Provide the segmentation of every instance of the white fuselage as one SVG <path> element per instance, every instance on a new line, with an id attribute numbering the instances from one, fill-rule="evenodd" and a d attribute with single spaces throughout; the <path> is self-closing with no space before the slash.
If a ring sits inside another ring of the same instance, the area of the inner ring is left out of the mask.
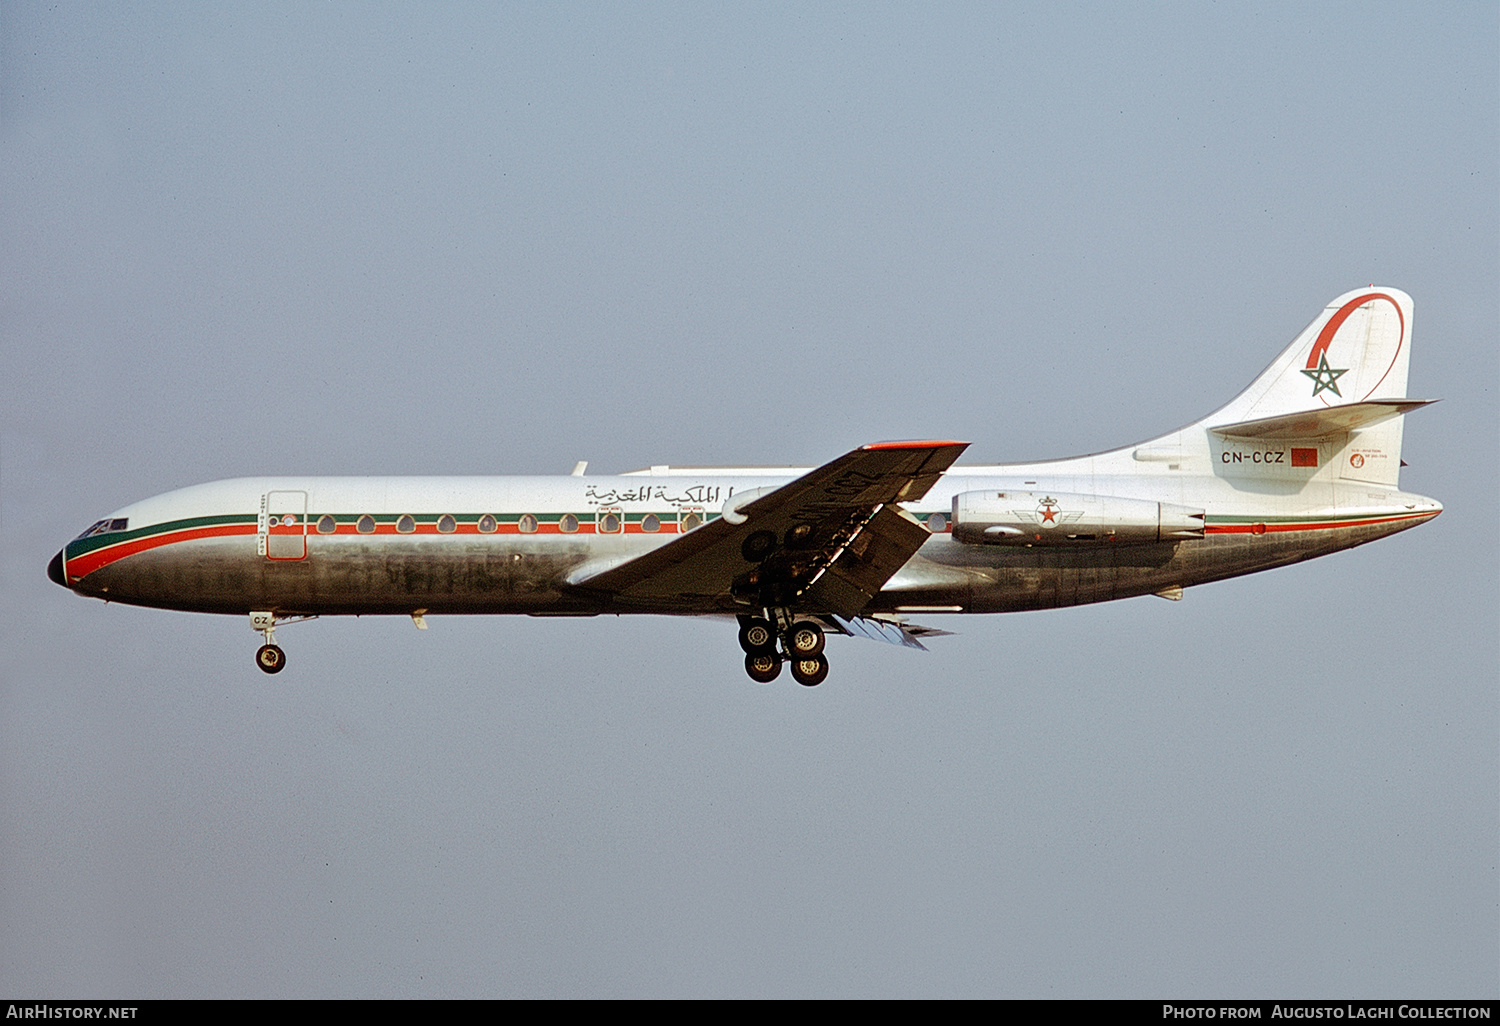
<path id="1" fill-rule="evenodd" d="M 599 612 L 736 613 L 728 599 L 700 608 L 616 606 L 571 591 L 570 582 L 634 557 L 720 515 L 733 495 L 778 487 L 806 472 L 803 468 L 661 468 L 615 476 L 517 477 L 306 477 L 234 479 L 178 490 L 119 509 L 107 520 L 128 522 L 125 530 L 76 539 L 62 554 L 68 586 L 81 593 L 126 603 L 227 614 L 269 609 L 283 615 L 386 613 L 595 613 Z M 931 537 L 882 590 L 871 611 L 987 612 L 1077 604 L 1177 588 L 1306 559 L 1414 526 L 1441 511 L 1438 502 L 1380 486 L 1332 477 L 1317 483 L 1288 463 L 1284 445 L 1238 446 L 1239 463 L 1224 462 L 1224 452 L 1143 460 L 1131 449 L 1052 463 L 952 468 L 921 500 L 903 507 L 932 531 Z M 980 491 L 1016 496 L 1012 505 L 1029 506 L 1053 495 L 1115 496 L 1203 510 L 1203 537 L 1151 544 L 962 544 L 953 537 L 954 496 Z M 1204 475 L 1201 467 L 1212 455 L 1224 472 Z"/>

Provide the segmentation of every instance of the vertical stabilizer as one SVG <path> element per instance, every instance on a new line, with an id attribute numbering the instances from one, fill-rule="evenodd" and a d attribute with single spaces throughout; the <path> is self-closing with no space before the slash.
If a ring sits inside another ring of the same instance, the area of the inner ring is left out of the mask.
<path id="1" fill-rule="evenodd" d="M 1373 286 L 1344 294 L 1332 301 L 1251 386 L 1198 426 L 1211 428 L 1304 412 L 1316 412 L 1373 400 L 1405 399 L 1412 327 L 1412 299 L 1400 290 Z M 1344 433 L 1335 440 L 1330 433 L 1318 432 L 1326 443 L 1332 443 L 1337 476 L 1346 479 L 1395 486 L 1400 463 L 1403 417 L 1397 416 Z"/>
<path id="2" fill-rule="evenodd" d="M 1372 287 L 1349 292 L 1332 301 L 1255 382 L 1225 407 L 1203 422 L 1205 427 L 1378 399 L 1406 398 L 1413 302 L 1407 294 L 1392 288 Z"/>

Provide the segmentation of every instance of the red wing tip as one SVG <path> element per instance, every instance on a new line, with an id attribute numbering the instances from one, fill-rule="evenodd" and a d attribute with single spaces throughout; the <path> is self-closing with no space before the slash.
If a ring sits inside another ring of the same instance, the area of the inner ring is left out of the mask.
<path id="1" fill-rule="evenodd" d="M 873 443 L 862 446 L 863 450 L 918 449 L 924 449 L 961 446 L 966 446 L 970 443 L 965 442 L 946 440 L 900 440 Z"/>

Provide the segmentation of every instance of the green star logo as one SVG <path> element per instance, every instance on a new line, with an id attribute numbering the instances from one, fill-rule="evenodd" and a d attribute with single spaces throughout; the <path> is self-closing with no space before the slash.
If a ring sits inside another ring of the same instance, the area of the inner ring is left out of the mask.
<path id="1" fill-rule="evenodd" d="M 1331 368 L 1327 361 L 1326 352 L 1319 355 L 1319 363 L 1317 369 L 1304 369 L 1300 372 L 1311 378 L 1314 383 L 1312 395 L 1316 397 L 1322 390 L 1329 390 L 1342 399 L 1342 395 L 1336 383 L 1337 379 L 1348 372 L 1348 368 L 1342 369 Z"/>

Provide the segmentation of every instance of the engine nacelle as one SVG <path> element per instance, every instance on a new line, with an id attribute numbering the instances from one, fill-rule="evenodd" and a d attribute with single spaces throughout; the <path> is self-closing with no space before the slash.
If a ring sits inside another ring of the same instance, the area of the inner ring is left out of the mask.
<path id="1" fill-rule="evenodd" d="M 971 544 L 1077 546 L 1157 543 L 1204 537 L 1204 511 L 1150 500 L 1038 491 L 989 490 L 960 493 L 953 498 L 952 535 L 956 541 Z"/>

